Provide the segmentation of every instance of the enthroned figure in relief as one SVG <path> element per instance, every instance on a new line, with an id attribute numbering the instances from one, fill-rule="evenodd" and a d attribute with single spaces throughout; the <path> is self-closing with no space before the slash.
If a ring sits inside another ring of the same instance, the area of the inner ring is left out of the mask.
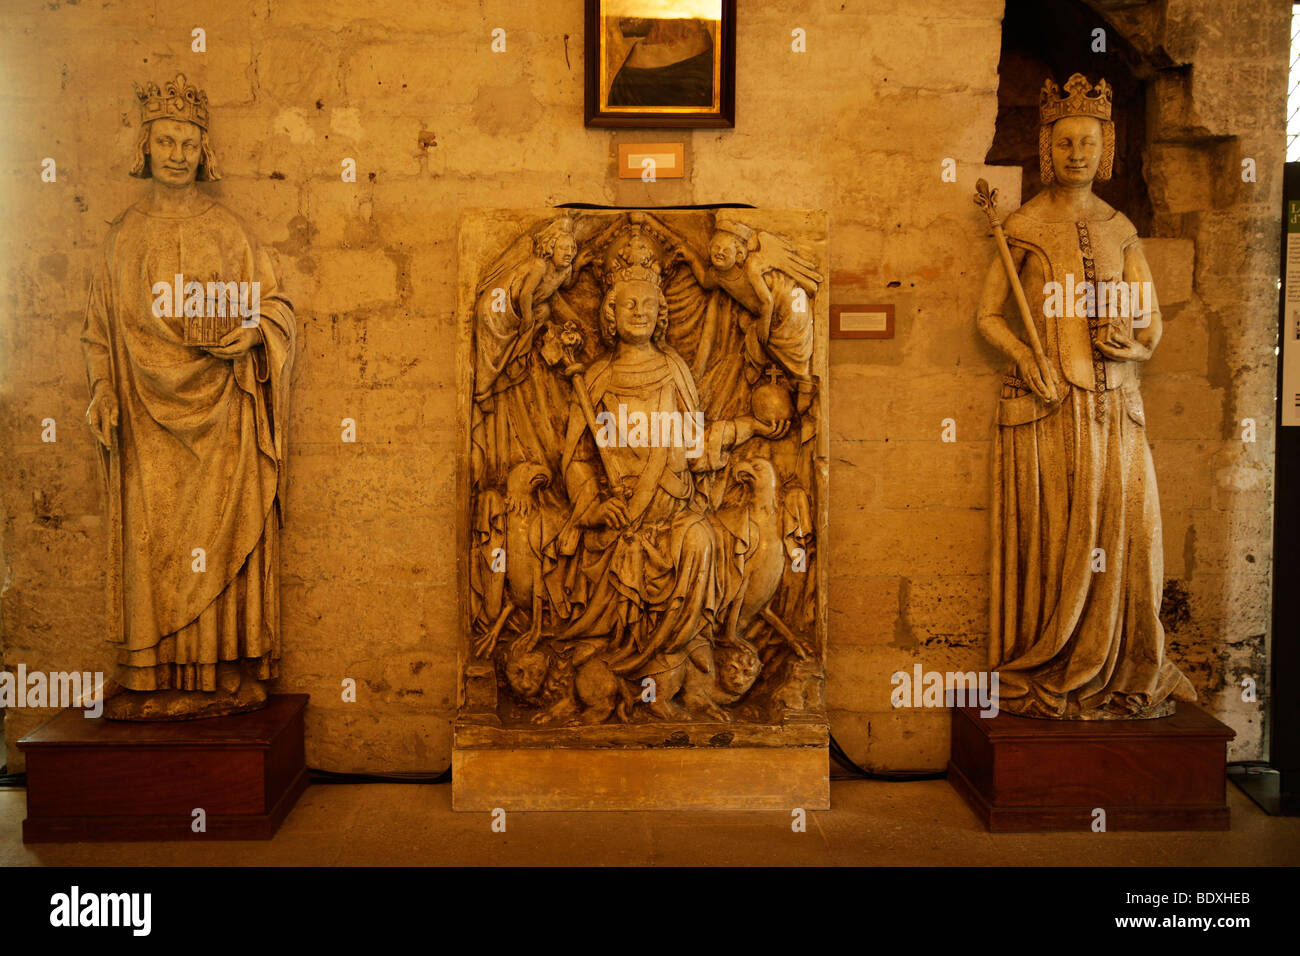
<path id="1" fill-rule="evenodd" d="M 668 319 L 657 246 L 651 238 L 634 228 L 611 251 L 605 272 L 609 286 L 601 306 L 601 330 L 611 349 L 592 363 L 575 387 L 587 391 L 572 402 L 563 455 L 564 478 L 572 511 L 570 530 L 582 532 L 581 569 L 568 599 L 586 609 L 566 628 L 565 637 L 613 634 L 607 665 L 614 674 L 638 681 L 651 676 L 662 686 L 652 707 L 664 716 L 677 715 L 672 691 L 682 686 L 688 659 L 703 672 L 713 674 L 712 637 L 721 596 L 716 557 L 717 541 L 707 501 L 696 491 L 694 473 L 717 471 L 727 463 L 731 449 L 755 436 L 780 438 L 789 422 L 766 425 L 748 415 L 731 421 L 705 423 L 693 377 L 683 358 L 662 342 Z M 584 405 L 596 414 L 626 419 L 657 414 L 677 417 L 685 423 L 682 441 L 652 444 L 628 436 L 609 444 L 601 428 L 590 428 Z M 561 536 L 561 553 L 574 553 L 579 542 L 572 534 Z"/>

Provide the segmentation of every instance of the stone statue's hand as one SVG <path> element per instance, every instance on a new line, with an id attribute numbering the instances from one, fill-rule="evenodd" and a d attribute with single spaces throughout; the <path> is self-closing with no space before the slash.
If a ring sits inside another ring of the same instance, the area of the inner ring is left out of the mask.
<path id="1" fill-rule="evenodd" d="M 1149 347 L 1134 339 L 1118 333 L 1113 333 L 1105 341 L 1096 343 L 1096 348 L 1108 358 L 1114 361 L 1145 361 L 1151 358 L 1152 351 Z"/>
<path id="2" fill-rule="evenodd" d="M 623 528 L 628 522 L 626 505 L 622 500 L 614 498 L 607 498 L 588 510 L 582 523 L 588 526 L 607 526 L 613 528 Z"/>
<path id="3" fill-rule="evenodd" d="M 782 438 L 789 430 L 791 423 L 791 419 L 781 419 L 770 423 L 756 417 L 754 427 L 754 434 L 760 437 L 775 440 Z"/>
<path id="4" fill-rule="evenodd" d="M 260 332 L 255 328 L 245 328 L 241 325 L 225 335 L 217 346 L 208 347 L 206 351 L 215 357 L 231 360 L 245 354 L 261 342 Z"/>
<path id="5" fill-rule="evenodd" d="M 741 445 L 751 437 L 755 436 L 771 440 L 777 440 L 784 436 L 789 430 L 792 419 L 782 419 L 771 422 L 767 422 L 752 416 L 742 416 L 734 420 L 736 431 L 735 445 Z"/>
<path id="6" fill-rule="evenodd" d="M 1032 351 L 1027 347 L 1019 352 L 1015 360 L 1019 377 L 1028 384 L 1032 391 L 1044 401 L 1050 403 L 1055 403 L 1058 399 L 1058 393 L 1053 383 L 1046 382 L 1041 374 Z"/>
<path id="7" fill-rule="evenodd" d="M 112 431 L 119 423 L 119 408 L 117 400 L 110 386 L 100 385 L 95 391 L 86 414 L 86 418 L 97 440 L 106 448 L 112 448 Z"/>
<path id="8" fill-rule="evenodd" d="M 704 267 L 702 260 L 689 246 L 684 243 L 679 243 L 672 249 L 672 261 L 680 260 L 690 265 L 695 266 Z"/>

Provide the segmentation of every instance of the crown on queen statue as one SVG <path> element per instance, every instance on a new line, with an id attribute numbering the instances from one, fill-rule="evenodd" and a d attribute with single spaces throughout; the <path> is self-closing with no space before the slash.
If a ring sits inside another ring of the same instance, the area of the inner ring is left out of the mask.
<path id="1" fill-rule="evenodd" d="M 1099 79 L 1094 88 L 1083 74 L 1075 73 L 1064 83 L 1064 96 L 1059 87 L 1049 77 L 1040 92 L 1040 121 L 1042 125 L 1048 125 L 1062 118 L 1070 116 L 1089 116 L 1104 121 L 1110 121 L 1113 95 L 1112 87 L 1103 79 Z"/>
<path id="2" fill-rule="evenodd" d="M 662 286 L 662 268 L 663 254 L 660 244 L 639 225 L 632 225 L 620 231 L 607 248 L 603 261 L 602 277 L 604 285 L 609 288 L 619 281 L 647 281 L 658 287 Z"/>
<path id="3" fill-rule="evenodd" d="M 184 74 L 178 74 L 175 79 L 166 82 L 161 89 L 151 81 L 143 87 L 135 85 L 135 94 L 140 104 L 142 124 L 164 118 L 194 123 L 206 131 L 209 119 L 208 100 L 205 92 L 188 83 Z"/>

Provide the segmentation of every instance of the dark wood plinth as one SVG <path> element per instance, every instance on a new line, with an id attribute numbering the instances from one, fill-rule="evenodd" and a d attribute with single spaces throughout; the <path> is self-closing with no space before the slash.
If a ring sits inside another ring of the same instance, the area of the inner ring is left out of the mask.
<path id="1" fill-rule="evenodd" d="M 270 840 L 308 783 L 304 746 L 304 713 L 308 694 L 272 695 L 266 708 L 250 713 L 186 721 L 138 723 L 86 718 L 82 709 L 68 709 L 18 742 L 27 762 L 27 817 L 24 822 L 23 842 L 139 841 L 144 840 Z M 201 808 L 206 813 L 206 832 L 193 832 L 194 810 Z"/>
<path id="2" fill-rule="evenodd" d="M 1174 716 L 1148 720 L 1116 721 L 1076 721 L 1023 718 L 1004 713 L 985 719 L 974 708 L 953 708 L 949 781 L 991 831 L 1090 830 L 1096 808 L 1105 809 L 1106 830 L 1224 830 L 1230 827 L 1226 795 L 1226 746 L 1236 732 L 1194 705 L 1179 702 Z"/>

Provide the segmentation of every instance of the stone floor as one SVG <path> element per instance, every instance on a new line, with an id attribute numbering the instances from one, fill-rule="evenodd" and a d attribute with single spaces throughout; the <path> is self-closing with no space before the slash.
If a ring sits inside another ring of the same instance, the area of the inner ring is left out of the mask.
<path id="1" fill-rule="evenodd" d="M 988 834 L 945 781 L 894 783 L 845 781 L 832 783 L 832 810 L 809 813 L 806 833 L 792 833 L 789 814 L 780 812 L 510 813 L 505 834 L 491 832 L 489 815 L 452 813 L 450 786 L 397 784 L 321 785 L 311 786 L 272 842 L 250 842 L 22 845 L 25 791 L 0 789 L 0 867 L 43 864 L 272 865 L 490 865 L 589 864 L 640 865 L 1018 865 L 1300 865 L 1300 818 L 1269 818 L 1231 784 L 1227 787 L 1233 827 L 1230 832 Z"/>

